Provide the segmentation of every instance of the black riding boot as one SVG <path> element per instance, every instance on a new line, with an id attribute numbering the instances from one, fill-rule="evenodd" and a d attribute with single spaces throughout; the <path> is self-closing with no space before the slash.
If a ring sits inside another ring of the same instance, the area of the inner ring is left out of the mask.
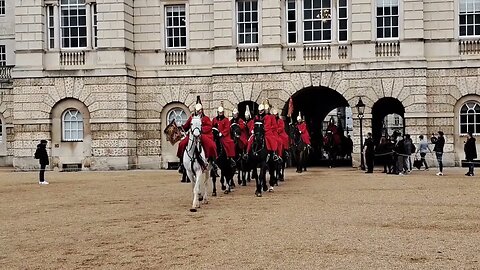
<path id="1" fill-rule="evenodd" d="M 212 163 L 212 172 L 214 175 L 212 176 L 216 177 L 219 177 L 218 171 L 218 167 L 216 163 L 216 159 L 215 158 L 212 158 L 208 160 Z"/>

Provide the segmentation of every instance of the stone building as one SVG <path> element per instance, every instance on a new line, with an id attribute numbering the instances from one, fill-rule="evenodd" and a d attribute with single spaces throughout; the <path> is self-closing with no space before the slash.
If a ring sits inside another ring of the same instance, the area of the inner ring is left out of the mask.
<path id="1" fill-rule="evenodd" d="M 406 131 L 414 138 L 441 130 L 446 133 L 445 162 L 450 165 L 458 165 L 463 158 L 463 136 L 467 131 L 480 132 L 479 60 L 480 46 L 480 1 L 474 0 L 125 0 L 0 0 L 0 164 L 26 169 L 36 166 L 33 154 L 39 139 L 48 138 L 53 167 L 60 169 L 77 166 L 86 169 L 164 168 L 176 161 L 175 150 L 165 139 L 162 132 L 169 120 L 176 119 L 180 122 L 186 118 L 198 95 L 211 117 L 221 102 L 229 111 L 238 106 L 242 112 L 248 103 L 251 108 L 266 98 L 286 116 L 289 98 L 293 98 L 296 115 L 301 110 L 315 137 L 321 132 L 321 123 L 332 109 L 351 107 L 355 148 L 355 164 L 359 159 L 359 121 L 355 107 L 360 97 L 365 102 L 364 133 L 372 131 L 376 140 L 381 135 L 384 117 L 394 113 L 403 117 Z"/>

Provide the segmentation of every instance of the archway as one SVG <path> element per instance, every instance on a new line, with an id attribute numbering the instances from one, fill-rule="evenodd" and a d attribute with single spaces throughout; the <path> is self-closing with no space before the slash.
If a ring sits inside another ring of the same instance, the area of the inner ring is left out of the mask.
<path id="1" fill-rule="evenodd" d="M 237 108 L 239 112 L 239 117 L 243 119 L 245 119 L 245 114 L 247 105 L 248 105 L 250 112 L 250 113 L 252 117 L 258 113 L 258 108 L 259 104 L 253 101 L 247 100 L 248 101 L 243 101 L 239 103 Z"/>
<path id="2" fill-rule="evenodd" d="M 394 131 L 398 131 L 405 135 L 405 118 L 404 120 L 405 109 L 402 103 L 398 99 L 390 97 L 385 97 L 380 99 L 373 105 L 372 110 L 372 135 L 374 140 L 376 144 L 379 142 L 381 137 L 385 135 L 392 135 Z"/>
<path id="3" fill-rule="evenodd" d="M 322 150 L 322 141 L 328 121 L 333 118 L 338 126 L 341 133 L 346 136 L 348 132 L 352 130 L 351 112 L 348 101 L 339 93 L 332 89 L 325 87 L 315 87 L 311 86 L 298 91 L 292 96 L 294 110 L 291 118 L 287 117 L 289 104 L 289 100 L 285 104 L 282 113 L 288 124 L 296 122 L 296 118 L 300 111 L 307 124 L 311 137 L 313 151 L 309 160 L 311 165 L 327 165 L 326 159 Z M 351 158 L 345 161 L 339 160 L 335 165 L 346 165 L 351 166 Z"/>

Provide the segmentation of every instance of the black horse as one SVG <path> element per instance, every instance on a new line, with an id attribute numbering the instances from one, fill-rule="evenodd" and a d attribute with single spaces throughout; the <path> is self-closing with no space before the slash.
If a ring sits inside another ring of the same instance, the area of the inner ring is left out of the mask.
<path id="1" fill-rule="evenodd" d="M 308 156 L 308 148 L 306 143 L 302 140 L 300 132 L 296 125 L 291 125 L 289 134 L 290 140 L 290 148 L 294 158 L 296 162 L 297 169 L 296 172 L 301 173 L 304 169 L 306 172 L 306 164 Z"/>
<path id="2" fill-rule="evenodd" d="M 335 140 L 334 136 L 336 136 L 331 132 L 327 132 L 323 138 L 323 147 L 328 156 L 329 163 L 329 167 L 331 168 L 335 166 L 337 157 L 341 152 L 341 145 L 336 143 Z"/>
<path id="3" fill-rule="evenodd" d="M 262 188 L 264 192 L 268 191 L 273 191 L 273 187 L 276 183 L 275 170 L 275 162 L 273 158 L 274 154 L 273 152 L 269 152 L 266 147 L 265 133 L 263 123 L 259 121 L 256 121 L 254 127 L 253 142 L 248 156 L 249 160 L 254 164 L 253 167 L 254 174 L 256 174 L 257 168 L 260 168 L 260 172 L 256 178 L 256 188 L 255 195 L 261 198 L 262 194 Z M 270 190 L 268 187 L 266 181 L 266 175 L 268 169 L 270 177 L 269 186 L 270 184 Z"/>
<path id="4" fill-rule="evenodd" d="M 249 167 L 248 156 L 245 150 L 241 146 L 240 135 L 241 137 L 241 130 L 240 126 L 236 123 L 232 123 L 230 129 L 230 133 L 235 145 L 235 154 L 236 152 L 235 161 L 238 174 L 238 184 L 243 186 L 247 186 L 246 185 L 247 180 L 250 181 L 250 172 Z"/>
<path id="5" fill-rule="evenodd" d="M 217 151 L 217 158 L 216 163 L 220 169 L 221 173 L 220 181 L 222 189 L 226 194 L 230 193 L 235 185 L 233 179 L 234 174 L 235 170 L 234 166 L 229 158 L 228 158 L 224 147 L 220 140 L 219 131 L 217 128 L 213 128 L 214 141 L 216 145 Z M 216 194 L 216 174 L 212 174 L 213 188 L 213 193 Z"/>

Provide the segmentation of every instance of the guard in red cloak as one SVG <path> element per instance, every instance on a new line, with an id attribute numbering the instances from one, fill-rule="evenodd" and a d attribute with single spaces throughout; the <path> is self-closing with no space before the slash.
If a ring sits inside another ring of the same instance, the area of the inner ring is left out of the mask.
<path id="1" fill-rule="evenodd" d="M 218 116 L 213 119 L 213 126 L 219 129 L 220 141 L 222 144 L 225 150 L 228 159 L 229 158 L 234 158 L 235 156 L 235 145 L 233 139 L 231 138 L 230 131 L 230 120 L 224 116 L 224 109 L 221 105 L 217 110 L 217 115 Z"/>
<path id="2" fill-rule="evenodd" d="M 201 142 L 204 149 L 206 158 L 211 160 L 215 160 L 217 155 L 216 150 L 216 146 L 213 139 L 212 124 L 210 118 L 203 113 L 203 108 L 201 104 L 197 103 L 195 106 L 195 111 L 194 115 L 200 115 L 202 123 L 202 127 Z M 187 135 L 179 144 L 177 152 L 177 156 L 182 160 L 184 152 L 188 144 L 189 136 Z M 190 128 L 192 119 L 191 115 L 182 128 L 187 132 Z"/>
<path id="3" fill-rule="evenodd" d="M 275 108 L 272 113 L 275 117 L 277 125 L 278 143 L 278 150 L 277 154 L 281 156 L 283 155 L 283 151 L 288 149 L 289 145 L 289 138 L 285 130 L 285 124 L 283 120 L 278 116 L 278 112 Z"/>
<path id="4" fill-rule="evenodd" d="M 301 135 L 302 141 L 308 145 L 310 145 L 311 144 L 310 137 L 306 124 L 301 117 L 302 116 L 298 116 L 297 118 L 298 124 L 297 122 L 297 127 Z"/>
<path id="5" fill-rule="evenodd" d="M 268 103 L 267 105 L 261 104 L 258 109 L 259 109 L 259 115 L 255 117 L 255 121 L 259 121 L 263 122 L 265 134 L 266 147 L 268 151 L 277 152 L 277 128 L 276 121 L 275 117 L 267 112 L 269 108 Z M 253 138 L 251 138 L 248 143 L 248 150 L 249 152 L 253 143 Z"/>
<path id="6" fill-rule="evenodd" d="M 238 124 L 239 127 L 241 132 L 240 137 L 238 142 L 239 144 L 238 146 L 240 150 L 244 151 L 247 147 L 247 142 L 249 134 L 246 124 L 243 119 L 242 120 L 239 116 L 238 110 L 234 108 L 233 115 L 233 116 L 230 122 L 230 127 L 234 124 Z"/>

